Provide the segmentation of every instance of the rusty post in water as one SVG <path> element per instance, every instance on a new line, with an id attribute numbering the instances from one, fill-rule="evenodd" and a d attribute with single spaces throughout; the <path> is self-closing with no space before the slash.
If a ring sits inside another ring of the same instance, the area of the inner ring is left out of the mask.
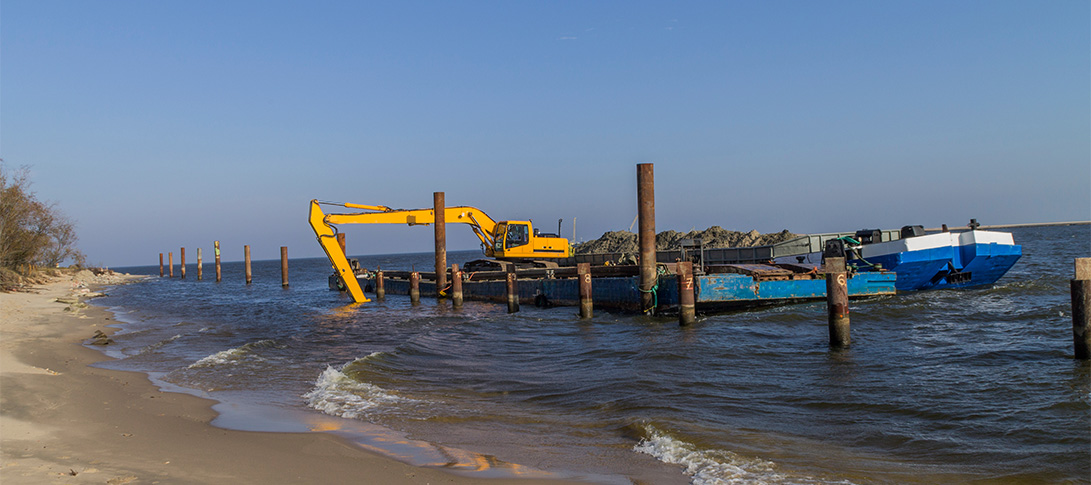
<path id="1" fill-rule="evenodd" d="M 288 249 L 285 245 L 280 248 L 281 252 L 281 260 L 282 282 L 282 287 L 289 287 L 288 270 L 288 259 L 287 255 L 288 253 Z"/>
<path id="2" fill-rule="evenodd" d="M 168 252 L 168 259 L 169 277 L 172 278 L 174 277 L 173 256 L 173 252 Z"/>
<path id="3" fill-rule="evenodd" d="M 514 265 L 508 267 L 508 271 L 506 277 L 506 292 L 508 309 L 508 313 L 514 313 L 519 311 L 518 284 Z"/>
<path id="4" fill-rule="evenodd" d="M 653 164 L 649 163 L 637 164 L 638 208 L 639 227 L 638 231 L 640 260 L 640 286 L 642 311 L 646 313 L 654 313 L 656 300 L 654 292 L 657 285 L 655 216 L 654 181 Z"/>
<path id="5" fill-rule="evenodd" d="M 203 280 L 203 266 L 202 249 L 198 247 L 197 254 L 197 277 L 198 281 Z"/>
<path id="6" fill-rule="evenodd" d="M 437 298 L 443 299 L 444 295 L 444 290 L 447 285 L 446 241 L 445 218 L 445 196 L 444 192 L 434 192 L 434 227 L 435 249 L 435 278 Z"/>
<path id="7" fill-rule="evenodd" d="M 1075 258 L 1075 278 L 1070 281 L 1073 328 L 1074 354 L 1075 358 L 1085 360 L 1091 359 L 1091 258 Z"/>
<path id="8" fill-rule="evenodd" d="M 214 244 L 215 271 L 216 273 L 216 282 L 221 282 L 222 278 L 221 268 L 220 245 L 219 241 L 215 241 Z"/>
<path id="9" fill-rule="evenodd" d="M 186 266 L 185 249 L 183 246 L 180 251 L 180 278 L 185 280 L 186 274 Z"/>
<path id="10" fill-rule="evenodd" d="M 420 292 L 419 288 L 420 276 L 419 272 L 413 271 L 410 275 L 410 295 L 411 303 L 415 305 L 420 303 Z"/>
<path id="11" fill-rule="evenodd" d="M 249 245 L 244 245 L 244 252 L 245 274 L 245 280 L 247 285 L 251 284 L 252 280 L 251 262 L 250 247 Z"/>
<path id="12" fill-rule="evenodd" d="M 579 313 L 581 319 L 591 319 L 593 315 L 592 278 L 590 268 L 590 263 L 577 263 L 577 271 L 579 290 L 579 304 L 580 308 Z"/>
<path id="13" fill-rule="evenodd" d="M 693 268 L 693 263 L 688 261 L 677 263 L 677 279 L 679 295 L 679 321 L 680 325 L 688 325 L 696 322 L 695 303 L 695 290 Z"/>
<path id="14" fill-rule="evenodd" d="M 163 253 L 159 253 L 159 267 L 160 277 L 164 277 L 164 262 Z"/>
<path id="15" fill-rule="evenodd" d="M 826 279 L 827 302 L 830 345 L 836 348 L 847 347 L 850 343 L 850 327 L 846 262 L 844 257 L 828 257 L 823 260 Z"/>
<path id="16" fill-rule="evenodd" d="M 376 281 L 375 292 L 377 300 L 384 300 L 385 298 L 384 276 L 382 271 L 380 268 L 376 273 Z"/>
<path id="17" fill-rule="evenodd" d="M 451 284 L 452 288 L 451 293 L 452 303 L 454 308 L 460 308 L 463 304 L 462 272 L 461 271 L 458 264 L 452 264 L 451 269 L 451 275 L 452 279 Z"/>

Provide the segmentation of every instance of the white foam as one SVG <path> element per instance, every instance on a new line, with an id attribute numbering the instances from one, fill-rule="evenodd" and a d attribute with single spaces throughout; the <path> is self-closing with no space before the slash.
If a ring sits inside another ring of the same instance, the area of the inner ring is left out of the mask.
<path id="1" fill-rule="evenodd" d="M 270 347 L 275 345 L 274 340 L 263 340 L 249 343 L 239 347 L 218 352 L 203 358 L 188 366 L 189 369 L 222 365 L 231 364 L 235 365 L 245 358 L 250 357 L 254 358 L 258 360 L 262 360 L 260 357 L 252 354 L 252 349 L 262 347 Z"/>
<path id="2" fill-rule="evenodd" d="M 167 339 L 157 342 L 150 345 L 141 350 L 140 353 L 148 352 L 159 348 L 182 337 L 182 334 L 177 334 Z"/>
<path id="3" fill-rule="evenodd" d="M 790 476 L 777 472 L 775 463 L 757 458 L 747 458 L 726 450 L 703 450 L 690 443 L 674 438 L 650 425 L 645 427 L 648 437 L 643 439 L 634 447 L 634 451 L 648 454 L 666 463 L 684 466 L 683 473 L 692 478 L 692 483 L 698 485 L 747 484 L 831 483 L 810 477 Z"/>
<path id="4" fill-rule="evenodd" d="M 377 386 L 368 383 L 356 381 L 338 369 L 328 366 L 326 370 L 316 379 L 315 388 L 302 396 L 310 407 L 327 414 L 353 419 L 365 416 L 370 409 L 383 405 L 409 400 L 392 394 Z M 367 357 L 374 357 L 376 353 Z"/>
<path id="5" fill-rule="evenodd" d="M 188 366 L 189 370 L 190 369 L 235 363 L 246 351 L 240 347 L 226 350 L 207 356 Z"/>

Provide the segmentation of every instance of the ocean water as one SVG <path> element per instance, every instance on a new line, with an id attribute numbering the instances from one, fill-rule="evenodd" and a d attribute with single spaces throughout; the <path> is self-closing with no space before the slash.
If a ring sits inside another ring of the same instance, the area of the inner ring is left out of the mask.
<path id="1" fill-rule="evenodd" d="M 1013 231 L 1025 256 L 993 287 L 912 293 L 851 303 L 852 347 L 830 350 L 823 301 L 700 317 L 698 324 L 679 328 L 675 319 L 597 312 L 594 320 L 580 321 L 575 307 L 536 308 L 527 304 L 510 316 L 502 304 L 468 302 L 460 311 L 427 296 L 415 307 L 402 295 L 353 307 L 346 296 L 327 289 L 328 262 L 323 259 L 291 260 L 290 288 L 280 287 L 279 261 L 254 262 L 254 284 L 245 285 L 241 263 L 224 263 L 224 281 L 216 284 L 211 263 L 200 282 L 191 263 L 185 279 L 158 278 L 158 267 L 125 268 L 121 271 L 156 275 L 142 283 L 115 287 L 95 302 L 116 312 L 120 330 L 103 367 L 146 372 L 164 389 L 193 393 L 219 401 L 217 426 L 239 429 L 338 433 L 368 448 L 417 465 L 441 467 L 482 477 L 562 477 L 602 483 L 1091 483 L 1091 374 L 1088 363 L 1073 360 L 1069 286 L 1074 258 L 1091 256 L 1091 226 L 1020 228 Z M 431 268 L 431 254 L 359 256 L 364 267 L 390 269 Z M 448 253 L 450 263 L 479 258 L 475 251 Z"/>

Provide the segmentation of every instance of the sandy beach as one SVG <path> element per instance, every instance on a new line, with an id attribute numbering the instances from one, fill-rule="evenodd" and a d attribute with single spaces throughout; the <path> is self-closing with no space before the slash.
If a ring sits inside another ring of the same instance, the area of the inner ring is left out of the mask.
<path id="1" fill-rule="evenodd" d="M 159 391 L 144 374 L 101 369 L 89 365 L 109 357 L 82 344 L 94 341 L 97 331 L 110 336 L 112 316 L 104 309 L 79 303 L 100 286 L 120 282 L 122 277 L 95 277 L 86 271 L 26 291 L 0 294 L 0 483 L 369 483 L 398 484 L 507 482 L 546 483 L 541 480 L 488 480 L 451 474 L 440 469 L 411 466 L 363 449 L 346 440 L 327 433 L 276 433 L 233 431 L 212 426 L 212 401 L 186 394 Z"/>

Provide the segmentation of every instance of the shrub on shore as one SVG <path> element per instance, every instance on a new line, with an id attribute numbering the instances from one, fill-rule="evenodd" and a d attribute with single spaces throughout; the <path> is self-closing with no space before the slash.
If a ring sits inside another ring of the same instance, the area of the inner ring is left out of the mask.
<path id="1" fill-rule="evenodd" d="M 39 201 L 30 188 L 29 169 L 25 167 L 12 171 L 0 159 L 0 288 L 7 289 L 17 286 L 37 283 L 39 278 L 51 275 L 42 269 L 51 270 L 67 260 L 80 267 L 84 264 L 84 256 L 76 247 L 77 238 L 74 223 L 54 205 Z"/>

